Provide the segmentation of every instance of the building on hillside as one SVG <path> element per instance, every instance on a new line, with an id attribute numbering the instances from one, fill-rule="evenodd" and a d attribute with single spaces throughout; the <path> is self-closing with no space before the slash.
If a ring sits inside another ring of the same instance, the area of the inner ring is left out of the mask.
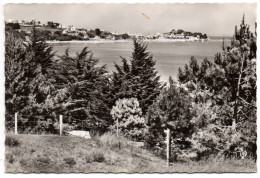
<path id="1" fill-rule="evenodd" d="M 185 37 L 184 33 L 180 33 L 182 34 L 177 34 L 176 33 L 175 38 L 180 39 L 184 39 Z"/>
<path id="2" fill-rule="evenodd" d="M 24 31 L 31 32 L 33 28 L 33 25 L 31 24 L 21 24 L 20 27 L 21 30 Z"/>
<path id="3" fill-rule="evenodd" d="M 62 30 L 62 34 L 65 34 L 63 35 L 68 34 L 68 30 L 67 29 L 63 29 L 65 30 Z"/>
<path id="4" fill-rule="evenodd" d="M 95 38 L 91 38 L 94 40 L 100 40 L 100 37 L 98 36 L 93 37 Z"/>
<path id="5" fill-rule="evenodd" d="M 69 25 L 67 28 L 67 29 L 69 32 L 76 31 L 76 29 L 73 25 Z"/>
<path id="6" fill-rule="evenodd" d="M 186 36 L 187 39 L 192 40 L 199 40 L 199 38 L 198 37 L 190 36 Z"/>

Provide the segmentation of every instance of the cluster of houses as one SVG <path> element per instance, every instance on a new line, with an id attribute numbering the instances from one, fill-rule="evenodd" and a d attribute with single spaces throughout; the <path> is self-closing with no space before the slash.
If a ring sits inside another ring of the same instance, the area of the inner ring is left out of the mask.
<path id="1" fill-rule="evenodd" d="M 84 38 L 89 39 L 89 37 L 87 33 L 87 32 L 91 30 L 83 29 L 78 29 L 73 26 L 74 25 L 70 25 L 66 28 L 63 28 L 62 30 L 62 34 L 65 35 L 78 36 L 82 36 Z"/>
<path id="2" fill-rule="evenodd" d="M 60 33 L 59 34 L 71 36 L 79 36 L 83 38 L 84 39 L 89 40 L 87 39 L 99 40 L 100 38 L 112 40 L 115 40 L 123 36 L 117 32 L 112 33 L 107 31 L 101 30 L 99 35 L 96 34 L 96 31 L 91 29 L 77 28 L 72 25 L 65 26 L 59 23 L 53 22 L 48 22 L 45 24 L 44 24 L 39 21 L 31 20 L 33 21 L 15 20 L 8 20 L 8 21 L 4 23 L 8 25 L 16 24 L 20 27 L 16 29 L 20 31 L 26 31 L 30 33 L 34 25 L 36 29 L 47 30 L 51 32 L 53 34 L 56 32 Z"/>
<path id="3" fill-rule="evenodd" d="M 110 32 L 98 29 L 92 30 L 93 29 L 76 28 L 72 25 L 70 25 L 66 27 L 59 23 L 53 22 L 50 21 L 45 24 L 43 24 L 39 21 L 31 20 L 33 21 L 16 20 L 14 21 L 10 20 L 5 24 L 17 24 L 19 27 L 18 31 L 19 30 L 24 30 L 30 32 L 34 25 L 37 29 L 48 30 L 53 34 L 55 33 L 57 34 L 78 37 L 79 37 L 86 40 L 92 39 L 90 40 L 101 40 L 99 39 L 114 40 L 132 38 L 134 37 L 140 39 L 183 39 L 198 40 L 202 38 L 206 38 L 200 33 L 196 33 L 186 32 L 182 30 L 176 30 L 178 31 L 172 30 L 171 32 L 163 33 L 157 33 L 150 35 L 145 35 L 129 34 L 129 32 L 124 34 L 120 34 L 117 32 Z"/>
<path id="4" fill-rule="evenodd" d="M 170 31 L 172 32 L 160 33 L 156 33 L 152 35 L 148 34 L 150 35 L 141 36 L 138 38 L 145 39 L 184 39 L 197 40 L 201 39 L 201 36 L 199 35 L 193 35 L 189 33 L 184 32 L 180 33 L 178 33 L 175 31 Z"/>
<path id="5" fill-rule="evenodd" d="M 96 30 L 91 30 L 93 29 L 76 28 L 72 25 L 71 25 L 67 27 L 62 29 L 62 34 L 65 35 L 76 36 L 80 36 L 84 38 L 85 39 L 100 40 L 102 37 L 102 39 L 111 40 L 116 40 L 120 38 L 122 38 L 122 34 L 119 34 L 119 33 L 115 31 L 116 32 L 111 32 L 103 30 L 96 29 Z M 100 32 L 99 36 L 98 34 L 97 36 L 97 30 L 99 30 Z"/>
<path id="6" fill-rule="evenodd" d="M 31 20 L 33 21 L 17 20 L 11 20 L 11 19 L 4 23 L 7 25 L 10 25 L 11 24 L 19 26 L 19 30 L 30 31 L 33 27 L 34 26 L 39 29 L 40 28 L 47 28 L 47 27 L 59 29 L 65 28 L 59 23 L 51 22 L 47 22 L 47 24 L 44 24 L 39 21 Z"/>

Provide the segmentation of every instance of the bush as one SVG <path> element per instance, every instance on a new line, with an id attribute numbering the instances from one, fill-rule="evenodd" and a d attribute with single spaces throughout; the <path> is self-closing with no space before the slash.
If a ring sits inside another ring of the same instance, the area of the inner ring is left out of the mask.
<path id="1" fill-rule="evenodd" d="M 104 154 L 102 152 L 98 151 L 97 152 L 93 152 L 93 162 L 104 162 L 105 160 Z"/>
<path id="2" fill-rule="evenodd" d="M 93 162 L 92 155 L 93 154 L 87 154 L 85 158 L 86 163 L 90 163 Z"/>
<path id="3" fill-rule="evenodd" d="M 86 163 L 99 162 L 104 162 L 105 160 L 104 153 L 100 151 L 94 150 L 95 151 L 88 152 L 85 158 Z"/>
<path id="4" fill-rule="evenodd" d="M 17 139 L 10 136 L 6 136 L 5 145 L 11 147 L 16 147 L 20 145 L 19 141 Z"/>
<path id="5" fill-rule="evenodd" d="M 13 155 L 7 154 L 6 157 L 6 161 L 10 163 L 11 164 L 13 164 L 15 160 L 14 161 L 14 156 Z"/>
<path id="6" fill-rule="evenodd" d="M 39 157 L 32 159 L 32 161 L 28 160 L 24 160 L 22 161 L 21 159 L 20 164 L 23 167 L 28 167 L 26 168 L 30 167 L 35 171 L 33 172 L 45 173 L 47 169 L 48 170 L 53 168 L 53 163 L 51 159 L 47 157 Z"/>
<path id="7" fill-rule="evenodd" d="M 75 165 L 76 164 L 76 160 L 75 162 L 74 158 L 64 158 L 64 162 L 70 166 L 71 167 Z"/>
<path id="8" fill-rule="evenodd" d="M 127 142 L 127 139 L 121 135 L 119 135 L 119 138 L 114 134 L 110 132 L 111 133 L 106 133 L 100 137 L 97 138 L 98 144 L 101 146 L 106 147 L 112 149 L 119 148 L 119 141 L 120 143 L 120 147 L 127 147 L 129 146 Z"/>
<path id="9" fill-rule="evenodd" d="M 128 138 L 134 139 L 140 141 L 144 139 L 144 134 L 146 130 L 145 120 L 142 116 L 142 112 L 140 106 L 139 108 L 139 103 L 137 99 L 135 98 L 126 99 L 124 98 L 125 99 L 120 99 L 116 101 L 116 106 L 113 107 L 111 111 L 112 118 L 115 120 L 114 124 L 112 128 L 114 130 L 116 129 L 117 119 L 118 121 L 118 127 L 123 134 Z"/>

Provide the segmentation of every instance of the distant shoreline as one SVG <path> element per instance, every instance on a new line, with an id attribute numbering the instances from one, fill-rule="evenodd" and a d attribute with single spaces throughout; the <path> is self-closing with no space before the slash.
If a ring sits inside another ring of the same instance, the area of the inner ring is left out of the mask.
<path id="1" fill-rule="evenodd" d="M 47 40 L 46 42 L 51 44 L 60 43 L 115 43 L 119 42 L 118 43 L 126 42 L 130 42 L 133 40 L 79 40 L 63 41 L 51 41 Z"/>
<path id="2" fill-rule="evenodd" d="M 64 43 L 90 43 L 97 44 L 102 43 L 100 44 L 105 43 L 124 43 L 133 41 L 128 39 L 126 40 L 79 40 L 63 41 L 46 41 L 46 42 L 51 44 Z M 142 41 L 147 42 L 190 42 L 203 41 L 207 41 L 211 39 L 195 39 L 197 40 L 193 39 L 145 39 Z"/>

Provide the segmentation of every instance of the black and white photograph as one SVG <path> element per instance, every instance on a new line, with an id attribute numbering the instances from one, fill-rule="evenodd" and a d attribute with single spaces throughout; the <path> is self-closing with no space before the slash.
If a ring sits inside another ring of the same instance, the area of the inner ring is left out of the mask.
<path id="1" fill-rule="evenodd" d="M 57 174 L 80 173 L 86 174 L 103 173 L 128 173 L 133 174 L 150 173 L 257 173 L 257 72 L 256 68 L 257 50 L 257 2 L 230 2 L 212 3 L 208 2 L 182 3 L 173 2 L 161 3 L 129 3 L 125 1 L 118 3 L 92 2 L 70 3 L 3 3 L 3 58 L 3 93 L 4 102 L 2 106 L 4 148 L 4 174 L 52 173 Z"/>

